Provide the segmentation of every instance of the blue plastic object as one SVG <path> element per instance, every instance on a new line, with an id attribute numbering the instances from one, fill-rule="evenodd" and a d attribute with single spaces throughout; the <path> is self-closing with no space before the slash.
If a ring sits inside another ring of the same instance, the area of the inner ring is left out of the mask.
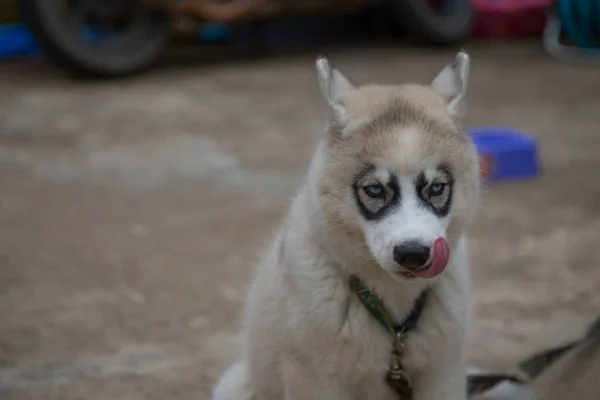
<path id="1" fill-rule="evenodd" d="M 467 130 L 475 145 L 480 156 L 480 165 L 482 178 L 486 181 L 501 181 L 527 179 L 536 178 L 539 174 L 537 142 L 531 135 L 505 127 L 475 127 Z"/>
<path id="2" fill-rule="evenodd" d="M 561 62 L 580 63 L 596 65 L 600 64 L 600 2 L 596 0 L 556 0 L 556 4 L 551 11 L 548 16 L 543 36 L 544 47 L 548 53 Z"/>
<path id="3" fill-rule="evenodd" d="M 39 45 L 26 25 L 22 23 L 11 24 L 0 25 L 0 59 L 4 59 L 16 57 L 37 55 L 42 52 Z M 81 34 L 81 39 L 90 43 L 101 43 L 106 37 L 110 36 L 110 32 L 103 31 L 90 26 L 82 27 Z"/>
<path id="4" fill-rule="evenodd" d="M 557 0 L 556 5 L 556 12 L 568 36 L 578 47 L 585 48 L 598 48 L 597 36 L 600 28 L 600 7 L 596 4 L 598 0 Z"/>
<path id="5" fill-rule="evenodd" d="M 39 47 L 26 25 L 21 23 L 16 24 L 12 24 L 0 25 L 0 59 L 12 57 L 34 55 L 39 53 Z"/>

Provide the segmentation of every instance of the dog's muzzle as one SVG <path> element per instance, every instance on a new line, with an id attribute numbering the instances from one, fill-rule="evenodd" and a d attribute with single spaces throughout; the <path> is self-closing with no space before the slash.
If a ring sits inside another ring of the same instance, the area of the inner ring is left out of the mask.
<path id="1" fill-rule="evenodd" d="M 444 270 L 448 263 L 450 258 L 450 249 L 446 241 L 443 237 L 438 237 L 431 248 L 416 242 L 410 242 L 394 247 L 394 260 L 400 265 L 405 268 L 408 276 L 424 278 L 431 278 L 438 275 Z"/>

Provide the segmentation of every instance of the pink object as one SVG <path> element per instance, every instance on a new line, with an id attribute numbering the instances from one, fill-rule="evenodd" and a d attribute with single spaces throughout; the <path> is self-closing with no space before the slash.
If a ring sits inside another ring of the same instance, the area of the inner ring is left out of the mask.
<path id="1" fill-rule="evenodd" d="M 430 265 L 423 269 L 409 272 L 412 276 L 423 278 L 431 278 L 440 274 L 444 270 L 448 263 L 450 258 L 450 249 L 446 241 L 443 237 L 440 237 L 435 240 L 433 247 L 433 259 Z"/>
<path id="2" fill-rule="evenodd" d="M 475 8 L 476 14 L 476 18 L 475 25 L 472 32 L 473 36 L 483 38 L 501 38 L 531 36 L 540 35 L 544 28 L 546 20 L 546 12 L 549 7 L 553 5 L 554 0 L 471 0 Z"/>

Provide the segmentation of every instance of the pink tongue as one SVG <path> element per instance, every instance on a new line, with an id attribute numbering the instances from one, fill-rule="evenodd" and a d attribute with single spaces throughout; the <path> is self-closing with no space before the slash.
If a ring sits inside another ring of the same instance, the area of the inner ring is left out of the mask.
<path id="1" fill-rule="evenodd" d="M 417 277 L 424 278 L 431 278 L 441 273 L 446 267 L 450 257 L 450 249 L 446 241 L 443 237 L 440 237 L 435 240 L 433 247 L 434 254 L 432 263 L 428 267 L 421 270 L 415 271 L 411 271 L 410 274 Z"/>

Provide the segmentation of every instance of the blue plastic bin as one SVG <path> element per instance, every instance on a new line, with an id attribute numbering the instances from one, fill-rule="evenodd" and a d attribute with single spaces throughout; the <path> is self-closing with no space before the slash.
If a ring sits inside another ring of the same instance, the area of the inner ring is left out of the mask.
<path id="1" fill-rule="evenodd" d="M 538 162 L 537 141 L 531 135 L 506 127 L 488 127 L 469 128 L 467 132 L 474 142 L 480 156 L 480 166 L 483 179 L 487 181 L 503 181 L 535 178 L 540 174 Z"/>
<path id="2" fill-rule="evenodd" d="M 21 23 L 14 24 L 0 25 L 0 59 L 12 57 L 35 55 L 39 53 L 39 47 L 26 25 Z"/>

